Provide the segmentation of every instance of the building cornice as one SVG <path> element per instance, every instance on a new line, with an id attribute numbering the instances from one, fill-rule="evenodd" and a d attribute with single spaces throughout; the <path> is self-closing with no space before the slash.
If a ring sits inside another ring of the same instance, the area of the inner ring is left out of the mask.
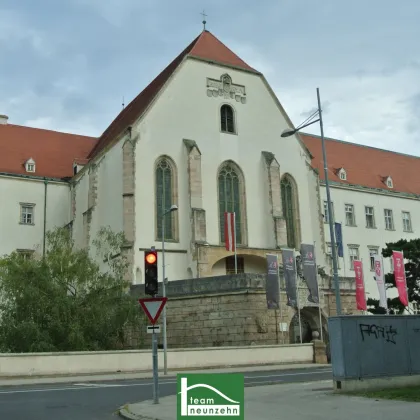
<path id="1" fill-rule="evenodd" d="M 356 184 L 344 184 L 341 182 L 331 181 L 330 179 L 329 183 L 332 188 L 354 191 L 363 193 L 383 195 L 389 197 L 402 198 L 414 200 L 420 200 L 420 195 L 416 194 L 412 194 L 403 192 L 391 191 L 385 189 L 375 188 L 365 186 Z M 325 188 L 325 180 L 320 179 L 320 184 Z"/>
<path id="2" fill-rule="evenodd" d="M 45 182 L 45 181 L 62 184 L 69 184 L 71 178 L 70 177 L 67 179 L 50 177 L 46 177 L 31 175 L 19 174 L 3 172 L 0 172 L 0 177 L 12 178 L 16 179 L 32 181 L 37 182 Z"/>

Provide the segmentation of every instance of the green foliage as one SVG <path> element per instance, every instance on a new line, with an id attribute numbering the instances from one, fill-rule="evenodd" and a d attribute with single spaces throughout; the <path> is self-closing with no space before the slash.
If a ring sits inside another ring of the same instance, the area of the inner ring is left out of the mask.
<path id="1" fill-rule="evenodd" d="M 402 239 L 394 243 L 386 243 L 386 248 L 382 248 L 382 255 L 384 258 L 388 258 L 392 257 L 392 251 L 403 251 L 405 260 L 408 260 L 405 264 L 405 271 L 407 283 L 408 298 L 409 302 L 416 302 L 420 303 L 420 239 L 414 239 L 409 241 Z M 388 306 L 391 314 L 402 314 L 405 309 L 398 297 L 393 299 L 387 298 Z M 379 300 L 369 298 L 367 301 L 367 305 L 373 307 L 368 311 L 374 314 L 384 314 L 385 310 L 379 306 Z M 395 277 L 393 273 L 389 273 L 385 275 L 386 290 L 388 290 L 396 287 Z"/>
<path id="2" fill-rule="evenodd" d="M 137 303 L 128 293 L 129 284 L 123 280 L 128 265 L 120 250 L 125 240 L 123 234 L 115 234 L 108 228 L 102 228 L 94 242 L 98 259 L 104 263 L 98 264 L 90 257 L 86 249 L 76 249 L 69 232 L 65 227 L 47 233 L 45 258 L 25 259 L 15 252 L 0 259 L 0 352 L 80 351 L 121 349 L 126 346 L 126 328 L 139 328 L 141 323 L 140 311 Z"/>

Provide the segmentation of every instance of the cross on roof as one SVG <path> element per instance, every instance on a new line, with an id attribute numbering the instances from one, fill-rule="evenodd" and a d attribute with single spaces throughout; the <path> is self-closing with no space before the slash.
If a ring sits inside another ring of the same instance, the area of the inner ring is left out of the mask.
<path id="1" fill-rule="evenodd" d="M 203 26 L 204 31 L 206 28 L 206 23 L 207 23 L 205 18 L 208 16 L 206 15 L 204 9 L 202 13 L 200 13 L 203 17 L 203 22 L 202 20 Z"/>

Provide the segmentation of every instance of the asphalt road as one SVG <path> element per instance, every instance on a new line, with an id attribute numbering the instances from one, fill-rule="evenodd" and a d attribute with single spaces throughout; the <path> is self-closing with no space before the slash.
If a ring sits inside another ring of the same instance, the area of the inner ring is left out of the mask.
<path id="1" fill-rule="evenodd" d="M 101 382 L 71 383 L 63 384 L 14 386 L 0 387 L 0 420 L 7 420 L 112 420 L 116 420 L 120 417 L 115 412 L 119 407 L 127 403 L 133 403 L 153 398 L 152 379 L 132 379 Z M 325 380 L 332 378 L 331 369 L 323 367 L 319 368 L 315 368 L 274 371 L 244 372 L 246 386 L 258 386 L 273 383 L 287 383 L 304 381 Z M 176 378 L 166 378 L 160 377 L 160 397 L 176 394 Z"/>

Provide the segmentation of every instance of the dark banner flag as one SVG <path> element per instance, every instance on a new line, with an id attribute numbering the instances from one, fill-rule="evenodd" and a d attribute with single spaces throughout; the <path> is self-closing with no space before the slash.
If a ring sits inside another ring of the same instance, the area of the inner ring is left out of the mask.
<path id="1" fill-rule="evenodd" d="M 287 305 L 297 309 L 297 293 L 296 286 L 297 288 L 296 279 L 296 263 L 294 254 L 294 250 L 288 249 L 283 249 L 282 251 L 283 267 L 287 298 Z"/>
<path id="2" fill-rule="evenodd" d="M 343 245 L 342 228 L 342 224 L 337 222 L 335 224 L 335 235 L 337 248 L 337 252 L 339 257 L 343 257 Z"/>
<path id="3" fill-rule="evenodd" d="M 273 254 L 267 254 L 267 272 L 266 287 L 266 291 L 267 309 L 279 309 L 280 301 L 280 290 L 278 270 L 278 256 Z"/>
<path id="4" fill-rule="evenodd" d="M 315 260 L 315 253 L 313 244 L 301 244 L 301 250 L 300 250 L 302 261 L 302 267 L 303 275 L 305 279 L 309 292 L 308 301 L 313 302 L 311 303 L 319 304 L 319 296 L 317 274 L 317 270 Z"/>

